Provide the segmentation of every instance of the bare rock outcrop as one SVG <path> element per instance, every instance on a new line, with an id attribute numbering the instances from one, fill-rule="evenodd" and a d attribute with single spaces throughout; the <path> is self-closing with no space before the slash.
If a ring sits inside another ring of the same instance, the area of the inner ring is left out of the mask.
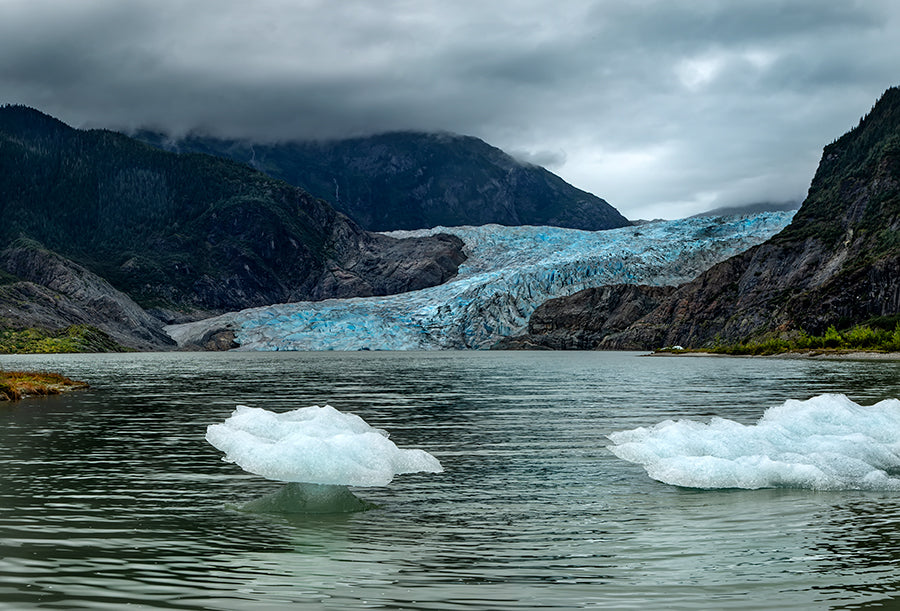
<path id="1" fill-rule="evenodd" d="M 8 274 L 6 283 L 0 286 L 0 317 L 6 326 L 14 328 L 36 328 L 55 330 L 77 324 L 89 324 L 104 331 L 117 342 L 126 347 L 141 350 L 173 349 L 176 345 L 162 330 L 162 323 L 148 314 L 129 297 L 89 270 L 29 241 L 22 240 L 0 253 L 0 268 Z"/>
<path id="2" fill-rule="evenodd" d="M 671 286 L 622 285 L 611 285 L 583 290 L 570 296 L 552 299 L 539 306 L 529 319 L 528 334 L 504 339 L 496 345 L 495 349 L 522 349 L 591 350 L 600 347 L 605 339 L 611 335 L 622 332 L 637 320 L 655 308 L 677 289 Z M 635 345 L 622 348 L 642 348 Z"/>

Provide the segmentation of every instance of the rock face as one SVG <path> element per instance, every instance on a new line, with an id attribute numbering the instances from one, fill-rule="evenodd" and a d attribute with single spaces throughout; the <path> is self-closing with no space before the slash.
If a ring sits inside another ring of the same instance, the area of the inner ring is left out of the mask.
<path id="1" fill-rule="evenodd" d="M 160 321 L 150 316 L 125 294 L 115 289 L 106 281 L 80 266 L 25 240 L 20 240 L 12 247 L 0 252 L 0 268 L 10 275 L 0 287 L 0 317 L 6 326 L 17 328 L 36 327 L 48 329 L 59 329 L 75 324 L 89 324 L 99 328 L 123 346 L 140 350 L 172 349 L 176 344 L 162 331 Z"/>
<path id="2" fill-rule="evenodd" d="M 663 300 L 673 294 L 677 288 L 670 286 L 626 285 L 621 284 L 586 289 L 570 296 L 552 299 L 541 304 L 530 317 L 527 334 L 501 340 L 493 348 L 502 349 L 590 350 L 598 348 L 608 336 L 624 331 L 633 323 L 659 306 Z M 642 347 L 622 345 L 622 349 L 638 349 Z"/>
<path id="3" fill-rule="evenodd" d="M 301 188 L 326 201 L 368 230 L 377 231 L 427 229 L 437 226 L 479 225 L 493 223 L 510 226 L 541 225 L 592 230 L 600 230 L 628 226 L 629 222 L 604 200 L 574 187 L 543 168 L 519 162 L 502 151 L 476 138 L 455 135 L 404 132 L 327 142 L 295 142 L 270 145 L 192 136 L 174 142 L 157 133 L 139 132 L 136 137 L 169 150 L 211 153 L 240 161 Z"/>
<path id="4" fill-rule="evenodd" d="M 25 236 L 90 270 L 145 307 L 193 318 L 242 308 L 303 299 L 377 295 L 420 288 L 452 278 L 463 258 L 461 241 L 446 235 L 413 240 L 399 240 L 368 233 L 324 202 L 299 189 L 240 164 L 208 155 L 182 155 L 164 152 L 115 132 L 75 130 L 40 112 L 20 106 L 0 107 L 0 245 Z"/>
<path id="5" fill-rule="evenodd" d="M 829 325 L 844 327 L 878 316 L 893 316 L 900 313 L 900 88 L 889 89 L 856 128 L 826 147 L 806 200 L 788 227 L 768 241 L 715 266 L 683 286 L 655 310 L 633 324 L 629 329 L 603 340 L 602 347 L 617 348 L 637 345 L 648 348 L 677 344 L 694 347 L 710 346 L 718 341 L 733 342 L 799 330 L 821 335 Z"/>
<path id="6" fill-rule="evenodd" d="M 367 297 L 407 292 L 441 284 L 456 275 L 459 266 L 466 258 L 463 252 L 464 243 L 458 237 L 442 233 L 422 239 L 412 238 L 398 239 L 383 235 L 357 231 L 352 237 L 341 241 L 346 246 L 329 259 L 324 273 L 315 287 L 306 298 L 314 300 L 332 298 Z M 298 295 L 290 301 L 299 300 L 305 296 Z"/>

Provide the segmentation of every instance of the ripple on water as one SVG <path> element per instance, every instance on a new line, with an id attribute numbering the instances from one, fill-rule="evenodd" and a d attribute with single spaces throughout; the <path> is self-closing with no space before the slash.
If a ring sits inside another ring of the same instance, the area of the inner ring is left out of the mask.
<path id="1" fill-rule="evenodd" d="M 900 394 L 897 364 L 791 362 L 760 359 L 647 359 L 628 354 L 432 353 L 428 354 L 104 355 L 0 358 L 0 365 L 50 368 L 90 382 L 93 390 L 0 408 L 0 608 L 119 608 L 128 603 L 149 607 L 191 609 L 278 608 L 305 603 L 336 609 L 379 607 L 433 609 L 598 608 L 809 608 L 851 606 L 894 596 L 900 587 L 900 539 L 896 534 L 900 505 L 894 494 L 869 492 L 774 490 L 691 491 L 661 484 L 609 452 L 605 435 L 675 417 L 702 419 L 717 415 L 750 425 L 766 407 L 827 392 L 843 392 L 863 404 Z M 238 402 L 278 411 L 327 402 L 389 432 L 397 446 L 423 448 L 441 460 L 446 473 L 401 475 L 389 487 L 353 490 L 376 509 L 339 516 L 264 515 L 228 509 L 277 490 L 281 485 L 243 473 L 202 440 L 207 425 L 224 420 Z"/>

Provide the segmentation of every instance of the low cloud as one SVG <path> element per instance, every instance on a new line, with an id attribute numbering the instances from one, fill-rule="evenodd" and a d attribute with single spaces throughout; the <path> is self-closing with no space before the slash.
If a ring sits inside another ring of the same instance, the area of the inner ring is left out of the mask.
<path id="1" fill-rule="evenodd" d="M 216 135 L 266 140 L 340 137 L 406 129 L 450 131 L 477 136 L 529 162 L 547 166 L 577 186 L 602 196 L 628 216 L 680 216 L 697 212 L 699 206 L 803 198 L 823 146 L 854 125 L 886 87 L 898 84 L 895 49 L 900 33 L 900 6 L 888 0 L 859 3 L 822 3 L 817 0 L 730 0 L 555 3 L 548 0 L 429 2 L 347 0 L 339 3 L 322 0 L 244 2 L 201 0 L 192 1 L 7 0 L 0 5 L 0 101 L 35 106 L 74 125 L 131 129 L 148 126 L 178 134 L 197 129 Z"/>
<path id="2" fill-rule="evenodd" d="M 511 156 L 524 163 L 540 166 L 552 170 L 565 166 L 567 158 L 566 152 L 562 150 L 554 151 L 545 150 L 531 151 L 520 151 L 507 151 Z"/>

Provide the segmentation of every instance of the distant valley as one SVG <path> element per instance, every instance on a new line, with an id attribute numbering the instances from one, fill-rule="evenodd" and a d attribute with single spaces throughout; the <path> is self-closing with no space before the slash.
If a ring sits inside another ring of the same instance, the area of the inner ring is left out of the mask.
<path id="1" fill-rule="evenodd" d="M 584 288 L 630 283 L 674 290 L 673 286 L 691 279 L 711 265 L 766 239 L 786 226 L 793 212 L 774 212 L 747 216 L 711 217 L 650 223 L 641 226 L 596 232 L 546 227 L 506 227 L 494 225 L 434 229 L 393 234 L 422 236 L 446 232 L 459 237 L 466 245 L 467 259 L 460 267 L 458 276 L 441 285 L 391 296 L 292 303 L 250 309 L 196 322 L 166 328 L 183 347 L 206 346 L 212 337 L 231 335 L 243 350 L 395 350 L 488 349 L 525 330 L 529 317 L 542 302 L 557 296 L 571 294 Z"/>

